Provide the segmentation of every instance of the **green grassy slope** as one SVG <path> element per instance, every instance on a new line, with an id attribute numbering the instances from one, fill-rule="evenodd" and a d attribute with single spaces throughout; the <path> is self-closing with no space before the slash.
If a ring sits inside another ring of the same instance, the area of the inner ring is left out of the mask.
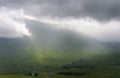
<path id="1" fill-rule="evenodd" d="M 30 25 L 30 29 L 34 35 L 32 37 L 19 39 L 1 39 L 0 37 L 0 78 L 33 78 L 35 77 L 24 76 L 25 73 L 31 72 L 35 71 L 41 74 L 38 78 L 79 78 L 79 76 L 71 76 L 59 75 L 55 73 L 62 71 L 80 72 L 84 72 L 87 74 L 83 76 L 80 77 L 83 78 L 120 78 L 119 74 L 120 70 L 120 60 L 119 62 L 120 56 L 119 58 L 120 54 L 119 52 L 109 52 L 104 45 L 92 39 L 81 34 L 76 34 L 71 31 L 61 31 L 59 30 L 57 31 L 50 28 L 48 28 L 43 24 L 36 23 L 32 22 L 32 24 L 28 24 L 29 27 Z M 80 61 L 78 60 L 82 60 L 85 61 L 88 65 L 92 65 L 96 68 L 94 69 L 92 69 L 85 66 L 84 68 L 78 68 L 66 69 L 64 70 L 60 68 L 65 65 L 70 64 L 75 61 Z"/>
<path id="2" fill-rule="evenodd" d="M 36 68 L 40 70 L 39 72 L 42 74 L 37 78 L 119 78 L 120 76 L 120 53 L 118 52 L 110 52 L 112 53 L 97 55 L 86 57 L 84 59 L 88 65 L 93 65 L 94 67 L 94 69 L 90 68 L 86 66 L 82 68 L 74 68 L 62 70 L 60 67 L 61 66 L 56 66 L 57 67 L 59 68 L 55 68 L 55 66 L 53 66 L 52 68 L 52 66 L 48 68 L 43 68 L 43 67 L 39 69 L 40 68 Z M 86 74 L 87 75 L 79 76 L 73 76 L 59 75 L 55 73 L 59 72 L 61 71 L 68 72 L 68 71 L 71 72 L 85 72 Z M 19 75 L 9 74 L 7 75 L 0 75 L 0 78 L 33 78 L 35 77 L 24 76 L 24 74 Z M 76 61 L 83 60 L 83 58 L 81 59 L 76 60 Z M 49 59 L 49 61 L 54 61 L 50 59 Z M 70 62 L 67 64 L 71 63 L 73 62 Z M 21 67 L 18 68 L 21 69 Z"/>

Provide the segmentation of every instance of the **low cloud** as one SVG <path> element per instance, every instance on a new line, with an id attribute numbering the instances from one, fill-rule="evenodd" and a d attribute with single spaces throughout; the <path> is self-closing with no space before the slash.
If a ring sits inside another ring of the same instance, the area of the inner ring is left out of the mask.
<path id="1" fill-rule="evenodd" d="M 13 37 L 11 38 L 17 37 L 30 36 L 32 31 L 29 31 L 29 26 L 26 25 L 26 19 L 28 20 L 32 20 L 40 22 L 46 23 L 51 26 L 51 24 L 54 24 L 53 27 L 59 29 L 68 29 L 74 31 L 78 33 L 82 33 L 89 36 L 102 41 L 120 41 L 119 31 L 120 29 L 120 4 L 119 6 L 120 0 L 0 0 L 0 24 L 1 22 L 0 29 L 0 37 Z M 7 8 L 2 8 L 2 7 L 6 7 Z M 22 11 L 21 9 L 22 7 Z"/>
<path id="2" fill-rule="evenodd" d="M 120 42 L 120 35 L 119 37 L 120 30 L 119 32 L 120 28 L 120 22 L 116 20 L 107 22 L 106 23 L 102 23 L 91 18 L 78 19 L 70 18 L 63 19 L 55 18 L 47 17 L 49 18 L 44 18 L 36 20 L 44 23 L 52 24 L 52 28 L 53 27 L 56 29 L 63 29 L 74 31 L 74 32 L 80 34 L 78 33 L 82 34 L 81 33 L 85 35 L 89 36 L 97 40 L 104 41 L 109 41 L 107 42 L 111 41 L 110 42 L 114 41 L 116 42 Z"/>
<path id="3" fill-rule="evenodd" d="M 24 13 L 23 14 L 22 10 L 13 10 L 9 9 L 2 7 L 4 8 L 0 8 L 0 37 L 14 38 L 17 37 L 30 36 L 31 35 L 29 31 L 26 27 L 26 25 L 23 21 Z"/>

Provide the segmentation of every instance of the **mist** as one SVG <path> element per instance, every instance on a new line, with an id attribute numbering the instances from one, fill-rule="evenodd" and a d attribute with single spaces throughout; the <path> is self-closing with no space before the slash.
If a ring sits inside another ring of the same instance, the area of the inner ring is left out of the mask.
<path id="1" fill-rule="evenodd" d="M 119 36 L 120 30 L 120 9 L 119 0 L 62 0 L 0 0 L 0 78 L 29 78 L 27 77 L 34 78 L 69 78 L 67 77 L 74 78 L 109 78 L 120 78 L 119 71 L 120 73 L 120 34 Z"/>

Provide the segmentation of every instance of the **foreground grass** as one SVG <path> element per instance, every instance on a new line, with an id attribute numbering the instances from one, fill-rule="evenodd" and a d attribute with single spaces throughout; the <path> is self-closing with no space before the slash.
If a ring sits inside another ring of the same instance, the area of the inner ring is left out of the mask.
<path id="1" fill-rule="evenodd" d="M 116 66 L 114 65 L 112 66 L 98 66 L 94 69 L 85 68 L 81 69 L 76 68 L 64 70 L 60 70 L 62 71 L 66 71 L 77 72 L 86 72 L 86 75 L 80 76 L 71 76 L 61 75 L 55 74 L 59 71 L 52 72 L 52 71 L 48 73 L 43 73 L 37 77 L 33 77 L 21 75 L 13 75 L 15 74 L 11 75 L 0 75 L 0 78 L 120 78 L 120 66 Z"/>
<path id="2" fill-rule="evenodd" d="M 36 71 L 39 70 L 38 73 L 42 73 L 37 77 L 24 76 L 24 74 L 20 75 L 13 74 L 1 75 L 0 74 L 0 78 L 120 78 L 120 53 L 116 52 L 117 53 L 113 53 L 102 55 L 96 56 L 92 56 L 88 58 L 85 58 L 84 61 L 87 60 L 88 64 L 93 65 L 94 65 L 95 68 L 94 69 L 86 68 L 87 67 L 83 68 L 75 68 L 63 70 L 52 67 L 48 68 L 42 68 L 44 69 L 38 68 L 37 69 L 35 65 L 36 70 L 35 68 Z M 87 75 L 79 76 L 73 76 L 59 75 L 55 73 L 59 72 L 61 71 L 72 72 L 85 72 L 86 74 Z M 27 69 L 25 70 L 31 71 L 30 69 L 32 68 L 30 67 L 25 67 L 27 66 L 23 67 L 21 67 L 23 66 L 19 67 L 14 70 L 19 71 L 21 70 L 22 72 L 24 68 L 24 70 Z M 54 62 L 57 60 L 51 59 L 46 59 L 51 62 L 53 61 Z M 33 68 L 35 67 L 33 66 L 31 67 Z"/>
<path id="3" fill-rule="evenodd" d="M 20 75 L 0 75 L 0 78 L 34 78 L 32 77 L 28 77 Z"/>

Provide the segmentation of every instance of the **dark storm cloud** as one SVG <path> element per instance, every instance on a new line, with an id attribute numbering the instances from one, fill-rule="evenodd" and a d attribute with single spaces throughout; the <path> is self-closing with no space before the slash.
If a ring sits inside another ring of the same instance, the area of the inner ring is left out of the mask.
<path id="1" fill-rule="evenodd" d="M 101 20 L 118 19 L 120 18 L 120 0 L 1 0 L 0 2 L 1 6 L 5 6 L 13 8 L 22 8 L 27 12 L 25 13 L 29 13 L 36 16 L 43 16 L 50 15 L 55 17 L 55 16 L 64 18 L 67 17 L 73 17 L 77 18 L 84 17 L 90 17 Z"/>
<path id="2" fill-rule="evenodd" d="M 84 4 L 82 10 L 82 11 L 84 15 L 85 17 L 85 15 L 95 18 L 103 20 L 115 19 L 119 19 L 120 17 L 120 7 L 119 3 L 120 5 L 120 0 L 84 0 L 83 3 Z"/>
<path id="3" fill-rule="evenodd" d="M 120 4 L 119 6 L 120 0 L 0 0 L 0 37 L 8 37 L 12 38 L 17 37 L 30 36 L 35 34 L 31 34 L 32 31 L 29 31 L 29 25 L 28 27 L 25 20 L 29 20 L 46 23 L 50 26 L 54 24 L 55 25 L 54 28 L 63 29 L 68 29 L 74 31 L 78 33 L 82 33 L 92 37 L 99 40 L 106 41 L 120 41 L 119 32 L 120 34 L 120 21 L 119 23 L 120 15 Z M 101 23 L 101 21 L 107 22 L 105 23 Z M 88 18 L 88 19 L 86 18 L 87 16 Z M 56 17 L 58 18 L 53 18 Z"/>

